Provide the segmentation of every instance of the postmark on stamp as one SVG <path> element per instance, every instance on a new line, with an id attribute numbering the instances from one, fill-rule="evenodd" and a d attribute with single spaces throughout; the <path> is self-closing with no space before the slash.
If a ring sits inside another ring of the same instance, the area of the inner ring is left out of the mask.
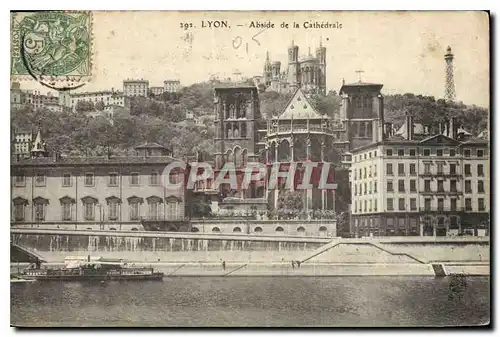
<path id="1" fill-rule="evenodd" d="M 67 12 L 59 11 L 42 11 L 40 12 L 11 12 L 11 76 L 17 79 L 33 79 L 47 86 L 57 89 L 67 89 L 80 87 L 90 80 L 92 73 L 92 12 L 84 11 Z"/>

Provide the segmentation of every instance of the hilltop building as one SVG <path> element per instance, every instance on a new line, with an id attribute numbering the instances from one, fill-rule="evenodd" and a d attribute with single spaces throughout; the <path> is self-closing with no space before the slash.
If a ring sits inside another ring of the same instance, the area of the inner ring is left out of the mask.
<path id="1" fill-rule="evenodd" d="M 266 90 L 280 92 L 294 92 L 299 88 L 308 93 L 313 93 L 326 94 L 326 50 L 321 41 L 319 46 L 316 50 L 315 56 L 312 55 L 310 49 L 308 55 L 299 59 L 299 47 L 292 41 L 291 45 L 288 49 L 288 61 L 285 69 L 281 69 L 281 61 L 271 61 L 269 58 L 269 53 L 267 53 L 264 67 L 262 83 L 266 86 Z"/>

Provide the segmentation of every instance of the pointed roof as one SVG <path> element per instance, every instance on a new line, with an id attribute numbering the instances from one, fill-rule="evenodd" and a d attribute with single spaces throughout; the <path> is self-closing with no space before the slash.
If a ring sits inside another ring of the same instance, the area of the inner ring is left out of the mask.
<path id="1" fill-rule="evenodd" d="M 298 88 L 290 99 L 285 106 L 281 113 L 274 119 L 325 119 L 313 106 L 307 97 L 302 90 Z"/>
<path id="2" fill-rule="evenodd" d="M 32 146 L 31 152 L 41 152 L 45 153 L 46 151 L 45 143 L 43 142 L 40 129 L 38 129 L 38 131 Z"/>
<path id="3" fill-rule="evenodd" d="M 468 136 L 472 136 L 473 135 L 462 127 L 459 127 L 457 130 L 457 134 L 463 134 Z"/>
<path id="4" fill-rule="evenodd" d="M 370 83 L 359 81 L 358 82 L 347 84 L 344 81 L 341 88 L 339 91 L 340 94 L 354 91 L 361 87 L 366 88 L 370 88 L 374 90 L 375 91 L 379 91 L 383 88 L 383 84 Z"/>
<path id="5" fill-rule="evenodd" d="M 166 149 L 165 147 L 157 143 L 153 142 L 146 141 L 146 142 L 136 147 L 135 149 Z"/>
<path id="6" fill-rule="evenodd" d="M 437 145 L 442 145 L 455 146 L 460 144 L 460 142 L 454 139 L 441 134 L 437 134 L 432 136 L 431 136 L 420 141 L 420 144 Z"/>

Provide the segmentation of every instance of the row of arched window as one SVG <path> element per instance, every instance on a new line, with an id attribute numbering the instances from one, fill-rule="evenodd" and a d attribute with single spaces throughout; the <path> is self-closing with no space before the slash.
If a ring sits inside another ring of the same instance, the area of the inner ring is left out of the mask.
<path id="1" fill-rule="evenodd" d="M 259 226 L 256 226 L 253 231 L 257 233 L 263 232 L 263 228 Z M 275 227 L 275 232 L 284 232 L 284 228 L 280 226 Z M 297 227 L 297 232 L 301 233 L 305 232 L 305 228 L 302 226 Z M 234 227 L 233 232 L 239 233 L 243 230 L 239 227 Z M 216 226 L 212 228 L 212 232 L 221 232 L 220 228 Z M 326 232 L 327 230 L 326 226 L 321 226 L 319 229 L 320 232 Z M 193 231 L 198 231 L 198 229 L 193 227 Z"/>

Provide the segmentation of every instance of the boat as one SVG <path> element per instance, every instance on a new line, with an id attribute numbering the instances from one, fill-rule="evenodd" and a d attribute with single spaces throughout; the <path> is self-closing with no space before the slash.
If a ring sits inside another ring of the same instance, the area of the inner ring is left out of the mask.
<path id="1" fill-rule="evenodd" d="M 26 279 L 16 275 L 12 274 L 11 275 L 10 282 L 13 283 L 32 283 L 37 281 L 34 279 Z"/>
<path id="2" fill-rule="evenodd" d="M 41 263 L 38 261 L 22 271 L 16 276 L 23 279 L 42 281 L 118 281 L 124 280 L 128 281 L 139 280 L 163 280 L 164 274 L 155 270 L 151 267 L 135 267 L 129 265 L 121 259 L 107 259 L 100 257 L 92 257 L 88 256 L 87 258 L 83 257 L 70 257 L 65 259 L 65 266 L 61 268 L 42 268 Z"/>

